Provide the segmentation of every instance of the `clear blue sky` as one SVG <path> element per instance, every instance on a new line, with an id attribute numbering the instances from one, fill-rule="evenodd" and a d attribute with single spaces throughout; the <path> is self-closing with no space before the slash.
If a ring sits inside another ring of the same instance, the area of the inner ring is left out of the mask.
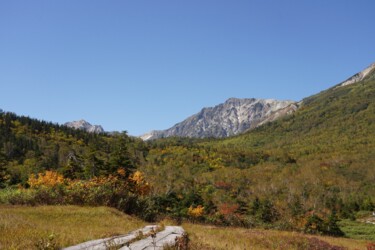
<path id="1" fill-rule="evenodd" d="M 100 124 L 107 130 L 127 131 L 133 135 L 139 135 L 153 129 L 165 129 L 208 106 L 213 106 L 225 101 L 228 97 L 269 98 L 298 100 L 327 88 L 345 79 L 375 61 L 375 0 L 205 0 L 132 0 L 105 1 L 87 0 L 23 0 L 1 0 L 0 5 L 0 108 L 31 117 L 59 123 L 83 118 L 94 124 Z"/>

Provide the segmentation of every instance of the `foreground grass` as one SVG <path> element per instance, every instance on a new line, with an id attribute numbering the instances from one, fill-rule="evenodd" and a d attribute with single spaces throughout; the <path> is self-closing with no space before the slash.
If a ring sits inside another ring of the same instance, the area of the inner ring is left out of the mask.
<path id="1" fill-rule="evenodd" d="M 293 249 L 297 250 L 308 249 L 330 249 L 323 245 L 328 243 L 328 245 L 343 247 L 346 249 L 367 249 L 367 245 L 369 241 L 349 239 L 347 238 L 338 238 L 318 236 L 310 236 L 299 233 L 282 231 L 254 229 L 232 228 L 217 227 L 186 223 L 182 225 L 187 232 L 188 232 L 191 243 L 191 248 L 195 250 L 209 250 L 213 249 L 218 250 L 225 250 L 229 249 L 234 250 L 242 250 L 246 249 L 257 250 L 282 249 Z"/>
<path id="2" fill-rule="evenodd" d="M 59 247 L 72 245 L 93 239 L 128 233 L 128 232 L 143 227 L 145 223 L 137 219 L 124 214 L 115 209 L 106 207 L 90 207 L 68 206 L 40 206 L 36 207 L 6 206 L 2 205 L 0 208 L 0 249 L 37 249 L 36 244 L 50 240 Z"/>
<path id="3" fill-rule="evenodd" d="M 55 206 L 39 206 L 35 207 L 9 206 L 1 205 L 0 210 L 0 249 L 35 249 L 38 242 L 47 242 L 51 235 L 55 235 L 52 241 L 59 247 L 72 245 L 89 240 L 127 233 L 133 230 L 143 227 L 146 223 L 122 213 L 115 209 L 104 207 Z M 369 241 L 344 238 L 337 238 L 317 236 L 310 236 L 294 232 L 290 232 L 271 230 L 219 227 L 187 223 L 183 223 L 183 227 L 189 233 L 191 250 L 214 250 L 226 249 L 237 250 L 249 249 L 253 250 L 274 249 L 323 250 L 329 249 L 324 244 L 342 247 L 346 249 L 365 249 Z M 163 224 L 175 224 L 170 221 L 164 221 Z"/>

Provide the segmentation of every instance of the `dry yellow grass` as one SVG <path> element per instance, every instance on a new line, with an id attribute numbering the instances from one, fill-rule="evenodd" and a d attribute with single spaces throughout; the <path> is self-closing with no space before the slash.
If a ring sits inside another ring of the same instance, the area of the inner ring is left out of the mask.
<path id="1" fill-rule="evenodd" d="M 324 241 L 332 245 L 345 247 L 348 249 L 367 249 L 366 246 L 369 241 L 356 240 L 344 238 L 339 238 L 316 236 L 308 236 L 300 233 L 272 230 L 250 229 L 238 228 L 218 227 L 186 223 L 185 223 L 183 225 L 184 229 L 188 232 L 192 248 L 201 250 L 210 249 L 225 250 L 229 249 L 234 250 L 259 250 L 282 249 L 295 249 L 297 250 L 308 249 L 308 239 L 314 237 L 322 241 Z"/>
<path id="2" fill-rule="evenodd" d="M 47 239 L 51 234 L 55 234 L 55 240 L 58 246 L 68 246 L 89 240 L 121 234 L 143 227 L 146 223 L 122 213 L 115 209 L 104 207 L 55 206 L 24 207 L 20 206 L 0 206 L 0 249 L 36 249 L 35 244 L 42 239 Z M 361 250 L 366 249 L 367 241 L 342 238 L 315 236 L 310 236 L 294 232 L 287 232 L 283 231 L 210 226 L 188 223 L 183 223 L 183 227 L 188 232 L 192 250 L 217 250 L 226 249 L 237 250 L 294 249 L 299 250 L 308 249 L 309 238 L 316 238 L 332 245 Z M 171 221 L 163 221 L 164 225 L 175 224 Z"/>
<path id="3" fill-rule="evenodd" d="M 55 241 L 58 246 L 67 246 L 72 245 L 89 240 L 121 234 L 143 227 L 146 223 L 130 216 L 124 214 L 115 209 L 106 207 L 90 207 L 68 206 L 43 206 L 33 207 L 11 206 L 0 206 L 0 249 L 36 249 L 35 244 L 42 239 L 47 239 L 52 233 L 55 237 Z"/>

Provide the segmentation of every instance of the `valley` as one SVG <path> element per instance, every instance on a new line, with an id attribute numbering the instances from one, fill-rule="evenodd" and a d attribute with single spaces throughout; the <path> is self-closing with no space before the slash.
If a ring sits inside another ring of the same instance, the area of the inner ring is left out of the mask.
<path id="1" fill-rule="evenodd" d="M 189 126 L 181 124 L 175 126 L 175 131 L 183 131 L 181 127 L 200 127 L 193 122 L 210 126 L 208 121 L 199 118 L 213 116 L 218 109 L 224 115 L 212 125 L 213 131 L 220 131 L 219 125 L 226 125 L 233 130 L 207 136 L 188 134 L 171 134 L 146 141 L 123 132 L 113 133 L 94 133 L 6 112 L 0 112 L 0 227 L 1 243 L 10 249 L 17 249 L 17 242 L 23 242 L 24 229 L 32 237 L 24 242 L 28 246 L 52 233 L 59 235 L 58 246 L 67 246 L 106 235 L 126 233 L 150 222 L 181 224 L 190 235 L 192 249 L 225 249 L 228 243 L 232 249 L 288 249 L 310 249 L 309 244 L 345 247 L 349 249 L 363 249 L 374 241 L 373 234 L 375 225 L 362 223 L 361 219 L 370 217 L 375 208 L 375 81 L 375 69 L 371 67 L 338 85 L 296 103 L 287 101 L 272 106 L 273 101 L 230 99 L 224 104 L 210 109 L 203 109 L 201 115 L 190 117 Z M 71 227 L 84 221 L 97 220 L 97 232 L 84 224 L 71 236 L 63 229 L 59 229 L 56 220 Z M 107 223 L 99 220 L 105 215 L 96 214 L 99 210 L 131 222 L 129 226 L 110 228 L 118 222 Z M 229 121 L 239 121 L 238 114 L 255 119 L 249 126 Z M 92 216 L 74 219 L 81 208 L 83 213 L 93 211 Z M 9 221 L 13 221 L 23 225 L 18 232 Z M 246 115 L 243 104 L 256 112 Z M 45 223 L 37 227 L 29 227 L 45 219 Z M 231 239 L 238 237 L 242 238 L 234 243 Z M 70 217 L 64 213 L 73 213 Z M 102 222 L 109 227 L 102 227 Z"/>

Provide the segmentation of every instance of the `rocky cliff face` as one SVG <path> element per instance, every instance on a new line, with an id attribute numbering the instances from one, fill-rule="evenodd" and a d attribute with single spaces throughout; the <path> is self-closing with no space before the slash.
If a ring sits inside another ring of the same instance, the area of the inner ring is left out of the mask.
<path id="1" fill-rule="evenodd" d="M 64 125 L 72 128 L 84 130 L 91 133 L 103 133 L 104 131 L 104 129 L 99 125 L 92 125 L 88 122 L 84 120 L 80 120 L 78 121 L 68 122 L 64 124 Z"/>
<path id="2" fill-rule="evenodd" d="M 224 103 L 214 107 L 204 108 L 198 113 L 194 115 L 166 130 L 157 131 L 153 131 L 140 137 L 144 140 L 147 140 L 173 136 L 202 138 L 209 137 L 214 137 L 218 138 L 231 136 L 239 134 L 249 129 L 254 128 L 267 122 L 273 121 L 283 115 L 293 113 L 297 108 L 297 103 L 292 101 L 281 101 L 270 99 L 246 99 L 230 98 Z"/>

